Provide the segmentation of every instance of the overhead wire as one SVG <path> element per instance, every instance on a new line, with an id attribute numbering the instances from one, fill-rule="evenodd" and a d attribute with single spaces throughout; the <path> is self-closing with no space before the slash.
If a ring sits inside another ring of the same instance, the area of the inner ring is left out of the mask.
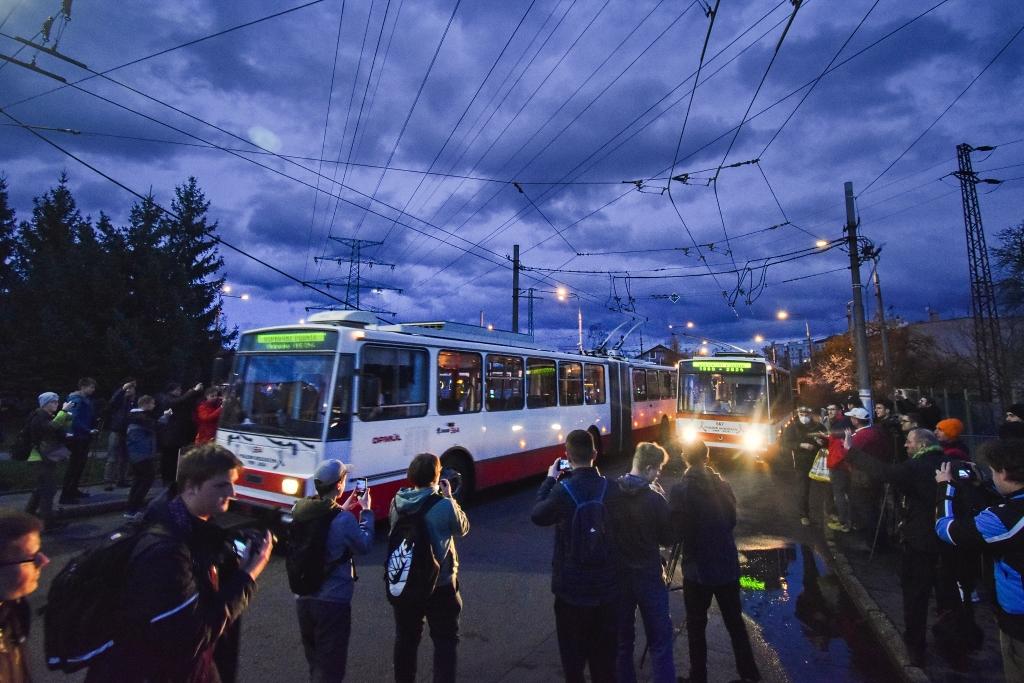
<path id="1" fill-rule="evenodd" d="M 867 190 L 882 177 L 912 149 L 925 136 L 986 72 L 1012 44 L 1024 29 L 1023 23 L 1010 38 L 972 79 L 928 126 L 891 162 L 872 180 L 860 192 Z"/>

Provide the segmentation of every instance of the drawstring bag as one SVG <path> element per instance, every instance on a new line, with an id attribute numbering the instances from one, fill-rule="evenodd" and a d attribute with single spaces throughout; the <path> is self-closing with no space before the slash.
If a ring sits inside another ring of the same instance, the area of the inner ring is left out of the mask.
<path id="1" fill-rule="evenodd" d="M 820 449 L 817 454 L 808 475 L 810 479 L 817 481 L 826 483 L 830 482 L 830 474 L 827 465 L 827 449 Z"/>

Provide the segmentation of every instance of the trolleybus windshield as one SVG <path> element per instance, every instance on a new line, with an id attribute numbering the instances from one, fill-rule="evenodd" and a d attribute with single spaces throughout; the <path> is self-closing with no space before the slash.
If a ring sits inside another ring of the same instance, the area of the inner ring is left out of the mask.
<path id="1" fill-rule="evenodd" d="M 749 361 L 720 360 L 709 359 L 688 361 L 680 364 L 682 391 L 680 397 L 680 407 L 681 411 L 716 415 L 768 415 L 766 402 L 767 388 L 766 368 L 763 364 Z"/>
<path id="2" fill-rule="evenodd" d="M 237 354 L 232 380 L 225 401 L 220 424 L 222 428 L 241 431 L 315 439 L 322 438 L 334 358 L 331 353 L 277 353 Z"/>

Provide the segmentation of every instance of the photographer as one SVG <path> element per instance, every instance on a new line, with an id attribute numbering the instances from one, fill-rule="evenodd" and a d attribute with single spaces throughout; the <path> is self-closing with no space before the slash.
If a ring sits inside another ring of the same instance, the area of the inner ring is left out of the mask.
<path id="1" fill-rule="evenodd" d="M 993 554 L 995 562 L 995 580 L 998 609 L 997 616 L 1005 677 L 1007 681 L 1024 681 L 1024 599 L 1021 588 L 1021 576 L 1024 572 L 1024 536 L 1020 533 L 1024 523 L 1024 440 L 1000 439 L 983 445 L 978 456 L 991 468 L 993 485 L 1002 499 L 996 504 L 986 508 L 972 518 L 966 506 L 955 505 L 956 500 L 963 495 L 965 477 L 949 462 L 943 463 L 935 472 L 935 481 L 946 484 L 946 494 L 940 505 L 935 531 L 939 539 L 960 549 L 984 548 Z"/>
<path id="2" fill-rule="evenodd" d="M 827 445 L 828 433 L 822 425 L 814 420 L 812 410 L 805 406 L 800 406 L 794 416 L 782 430 L 781 445 L 783 449 L 791 452 L 798 480 L 798 487 L 800 492 L 799 503 L 801 525 L 810 526 L 810 496 L 811 480 L 809 474 L 818 451 Z"/>
<path id="3" fill-rule="evenodd" d="M 934 433 L 925 429 L 914 429 L 908 433 L 906 444 L 908 460 L 895 464 L 885 463 L 854 446 L 852 434 L 848 432 L 845 438 L 845 445 L 849 450 L 846 459 L 853 467 L 878 480 L 892 484 L 904 497 L 901 525 L 901 566 L 900 575 L 903 603 L 905 629 L 904 638 L 912 662 L 916 665 L 923 664 L 926 644 L 926 628 L 929 596 L 934 586 L 940 612 L 953 608 L 959 598 L 956 594 L 956 586 L 940 580 L 939 557 L 941 547 L 933 530 L 936 489 L 933 472 L 950 459 L 944 453 Z"/>
<path id="4" fill-rule="evenodd" d="M 219 420 L 222 411 L 223 403 L 222 393 L 218 387 L 209 387 L 205 393 L 205 400 L 196 407 L 194 417 L 197 430 L 194 443 L 197 445 L 214 441 Z"/>

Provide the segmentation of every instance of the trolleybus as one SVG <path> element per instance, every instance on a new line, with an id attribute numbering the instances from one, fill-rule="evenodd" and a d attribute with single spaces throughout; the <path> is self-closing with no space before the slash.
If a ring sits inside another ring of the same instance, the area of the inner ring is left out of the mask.
<path id="1" fill-rule="evenodd" d="M 440 455 L 444 467 L 460 473 L 463 497 L 479 489 L 543 472 L 562 452 L 566 434 L 576 428 L 590 431 L 600 453 L 629 450 L 634 440 L 668 440 L 676 407 L 676 368 L 620 358 L 548 351 L 534 345 L 531 336 L 448 322 L 376 324 L 374 315 L 356 311 L 332 311 L 313 315 L 304 325 L 258 329 L 241 334 L 216 439 L 243 460 L 244 468 L 236 485 L 238 502 L 264 508 L 290 508 L 298 497 L 314 494 L 313 473 L 321 460 L 337 457 L 352 468 L 351 478 L 366 478 L 373 489 L 373 508 L 385 512 L 395 491 L 404 483 L 407 466 L 414 455 L 426 451 Z"/>
<path id="2" fill-rule="evenodd" d="M 776 452 L 780 429 L 793 412 L 792 391 L 788 372 L 758 355 L 729 353 L 693 357 L 679 362 L 678 412 L 676 422 L 676 432 L 684 442 L 702 441 L 708 447 L 731 451 L 735 455 L 747 453 L 757 456 L 770 455 Z"/>

